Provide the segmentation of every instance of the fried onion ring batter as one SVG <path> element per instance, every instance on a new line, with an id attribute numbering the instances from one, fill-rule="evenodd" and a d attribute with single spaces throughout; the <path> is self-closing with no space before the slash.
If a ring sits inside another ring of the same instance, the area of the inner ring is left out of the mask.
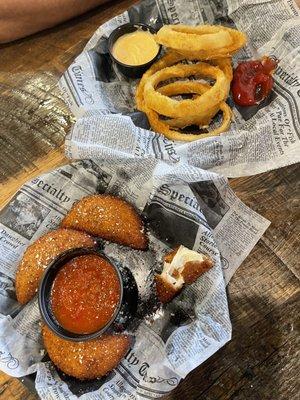
<path id="1" fill-rule="evenodd" d="M 146 106 L 157 112 L 170 117 L 178 117 L 186 114 L 197 116 L 200 118 L 205 116 L 207 104 L 218 104 L 227 96 L 228 90 L 228 82 L 224 73 L 220 69 L 205 63 L 199 62 L 200 63 L 189 65 L 177 65 L 165 68 L 153 74 L 146 82 L 144 90 L 147 95 L 145 98 L 145 102 Z M 155 90 L 157 86 L 160 82 L 173 78 L 185 78 L 192 76 L 208 77 L 215 80 L 214 85 L 201 96 L 196 98 L 195 100 L 189 99 L 178 101 L 163 95 Z"/>
<path id="2" fill-rule="evenodd" d="M 233 29 L 221 26 L 202 25 L 198 26 L 178 25 L 164 25 L 157 33 L 155 37 L 157 42 L 187 57 L 191 57 L 192 56 L 201 60 L 207 60 L 231 56 L 242 47 L 245 45 L 247 39 L 245 33 Z"/>

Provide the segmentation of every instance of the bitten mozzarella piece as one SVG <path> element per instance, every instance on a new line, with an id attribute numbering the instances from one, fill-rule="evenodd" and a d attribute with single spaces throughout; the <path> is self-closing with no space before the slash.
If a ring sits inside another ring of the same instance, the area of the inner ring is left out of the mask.
<path id="1" fill-rule="evenodd" d="M 178 249 L 166 255 L 162 273 L 155 276 L 157 294 L 160 301 L 164 303 L 168 302 L 183 289 L 184 284 L 190 284 L 194 282 L 205 272 L 213 266 L 212 260 L 207 256 L 189 249 L 181 245 Z"/>

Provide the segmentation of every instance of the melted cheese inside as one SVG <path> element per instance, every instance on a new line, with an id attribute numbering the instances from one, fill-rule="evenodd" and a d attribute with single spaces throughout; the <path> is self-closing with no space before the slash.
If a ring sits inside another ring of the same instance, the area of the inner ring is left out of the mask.
<path id="1" fill-rule="evenodd" d="M 114 44 L 112 49 L 112 53 L 115 59 L 124 64 L 129 65 L 142 65 L 152 60 L 157 54 L 159 50 L 159 46 L 156 42 L 152 34 L 148 31 L 141 30 L 137 30 L 137 31 L 126 34 L 118 38 Z"/>
<path id="2" fill-rule="evenodd" d="M 203 262 L 207 257 L 204 255 L 195 251 L 189 249 L 181 245 L 177 251 L 171 263 L 164 263 L 163 270 L 161 276 L 175 288 L 177 289 L 181 289 L 185 282 L 182 276 L 183 271 L 187 262 Z"/>

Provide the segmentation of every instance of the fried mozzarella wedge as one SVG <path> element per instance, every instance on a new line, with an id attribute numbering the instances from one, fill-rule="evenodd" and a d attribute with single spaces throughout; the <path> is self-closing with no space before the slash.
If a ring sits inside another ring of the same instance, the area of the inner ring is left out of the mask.
<path id="1" fill-rule="evenodd" d="M 106 240 L 134 248 L 143 250 L 147 248 L 148 240 L 141 217 L 134 208 L 133 206 L 121 198 L 109 195 L 93 195 L 82 198 L 79 202 L 75 203 L 63 220 L 61 224 L 62 228 L 69 228 L 87 232 L 94 236 L 97 236 Z"/>
<path id="2" fill-rule="evenodd" d="M 45 347 L 51 360 L 60 370 L 69 375 L 81 380 L 88 380 L 103 377 L 117 366 L 127 353 L 132 343 L 133 337 L 123 334 L 105 334 L 96 339 L 88 341 L 76 342 L 63 339 L 54 334 L 45 324 L 42 329 L 42 334 Z"/>
<path id="3" fill-rule="evenodd" d="M 15 284 L 17 300 L 22 304 L 24 304 L 31 300 L 37 292 L 40 280 L 45 270 L 52 261 L 61 253 L 74 248 L 87 247 L 91 247 L 95 246 L 95 242 L 93 238 L 86 233 L 68 229 L 56 229 L 42 236 L 30 245 L 26 250 L 19 264 L 16 276 L 16 280 Z"/>
<path id="4" fill-rule="evenodd" d="M 179 294 L 185 284 L 190 284 L 196 281 L 199 277 L 213 266 L 212 260 L 207 256 L 189 249 L 181 245 L 179 248 L 167 253 L 164 259 L 163 272 L 155 276 L 157 296 L 162 303 L 166 303 L 170 301 L 178 294 Z"/>

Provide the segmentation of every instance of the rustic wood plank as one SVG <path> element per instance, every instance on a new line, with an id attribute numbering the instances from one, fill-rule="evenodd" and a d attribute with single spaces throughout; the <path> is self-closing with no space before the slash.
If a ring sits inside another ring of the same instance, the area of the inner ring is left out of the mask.
<path id="1" fill-rule="evenodd" d="M 44 157 L 38 159 L 31 167 L 20 173 L 10 178 L 0 185 L 1 196 L 0 199 L 0 208 L 2 208 L 9 200 L 20 187 L 22 185 L 29 180 L 34 177 L 59 166 L 68 163 L 69 161 L 64 154 L 64 148 L 63 146 L 58 149 L 54 150 L 48 154 Z"/>
<path id="2" fill-rule="evenodd" d="M 231 186 L 239 197 L 250 207 L 271 221 L 271 225 L 266 232 L 262 240 L 283 262 L 300 280 L 300 265 L 299 261 L 300 257 L 299 251 L 300 247 L 299 223 L 300 209 L 300 189 L 299 185 L 300 165 L 293 165 L 288 167 L 255 176 L 253 176 L 231 180 Z"/>
<path id="3" fill-rule="evenodd" d="M 71 62 L 76 55 L 80 53 L 87 41 L 98 26 L 108 19 L 124 11 L 135 2 L 127 0 L 113 2 L 76 19 L 65 23 L 57 27 L 10 44 L 0 45 L 1 56 L 0 61 L 0 145 L 2 152 L 2 156 L 0 160 L 0 183 L 22 171 L 36 167 L 34 161 L 44 156 L 54 149 L 58 148 L 63 144 L 65 135 L 69 129 L 72 118 L 62 99 L 57 86 L 58 78 Z"/>
<path id="4" fill-rule="evenodd" d="M 0 400 L 37 400 L 38 398 L 39 397 L 34 394 L 30 393 L 28 389 L 18 380 L 14 378 L 12 378 L 7 375 L 3 373 L 0 373 Z"/>
<path id="5" fill-rule="evenodd" d="M 56 86 L 57 81 L 50 73 L 43 73 L 29 77 L 26 82 L 18 81 L 18 74 L 14 78 L 14 86 L 9 86 L 9 78 L 7 77 L 7 85 L 0 84 L 0 90 L 9 87 L 9 89 L 2 93 L 0 97 L 0 124 L 1 128 L 0 141 L 0 146 L 2 150 L 2 156 L 0 160 L 0 182 L 5 180 L 10 177 L 23 170 L 29 170 L 34 167 L 34 160 L 44 156 L 52 150 L 63 145 L 65 135 L 70 126 L 70 117 L 67 108 L 61 98 Z"/>

